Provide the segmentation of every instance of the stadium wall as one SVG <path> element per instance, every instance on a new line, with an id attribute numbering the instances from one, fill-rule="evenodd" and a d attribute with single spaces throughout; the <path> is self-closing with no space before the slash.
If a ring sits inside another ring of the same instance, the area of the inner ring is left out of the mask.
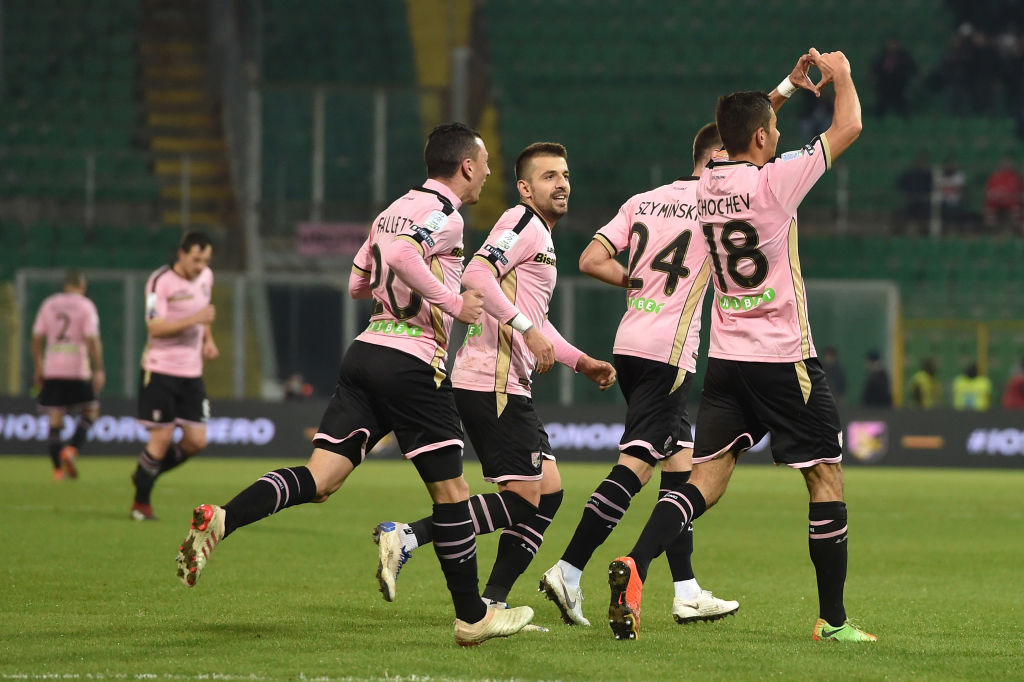
<path id="1" fill-rule="evenodd" d="M 843 415 L 845 464 L 850 465 L 930 466 L 972 468 L 1024 468 L 1024 430 L 1019 413 L 996 410 L 982 412 L 883 410 L 849 410 Z M 255 401 L 218 400 L 208 428 L 209 444 L 204 456 L 262 456 L 280 458 L 305 458 L 310 450 L 310 439 L 326 403 L 319 401 L 273 403 Z M 614 406 L 586 407 L 541 406 L 537 409 L 545 421 L 553 449 L 562 461 L 612 461 L 621 434 L 623 410 Z M 134 421 L 135 404 L 132 400 L 114 399 L 103 401 L 103 414 L 90 433 L 86 454 L 135 456 L 146 441 L 146 432 Z M 46 416 L 37 414 L 35 405 L 29 398 L 0 398 L 0 455 L 23 455 L 37 452 L 43 457 L 48 427 Z M 765 441 L 744 456 L 744 462 L 767 464 L 771 462 Z M 370 456 L 398 457 L 397 448 L 386 443 Z M 74 427 L 70 419 L 66 419 L 64 438 L 69 437 Z M 466 462 L 471 475 L 476 464 Z"/>

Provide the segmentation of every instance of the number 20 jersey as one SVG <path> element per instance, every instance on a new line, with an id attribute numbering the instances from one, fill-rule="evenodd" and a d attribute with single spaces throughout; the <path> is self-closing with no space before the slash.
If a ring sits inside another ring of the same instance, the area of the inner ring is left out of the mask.
<path id="1" fill-rule="evenodd" d="M 785 153 L 760 167 L 744 161 L 710 162 L 698 182 L 697 198 L 699 219 L 712 264 L 715 301 L 713 308 L 709 355 L 714 358 L 755 362 L 795 362 L 816 357 L 808 319 L 806 293 L 798 253 L 796 210 L 803 198 L 832 164 L 827 140 L 823 134 L 801 149 Z"/>
<path id="2" fill-rule="evenodd" d="M 695 369 L 699 340 L 701 307 L 710 274 L 710 266 L 697 219 L 697 177 L 686 177 L 632 197 L 621 207 L 615 218 L 597 232 L 594 237 L 614 257 L 628 248 L 629 285 L 627 291 L 627 307 L 617 331 L 613 352 L 666 363 L 693 373 Z"/>
<path id="3" fill-rule="evenodd" d="M 415 244 L 434 277 L 453 294 L 458 294 L 463 267 L 463 218 L 457 211 L 462 202 L 447 186 L 435 180 L 428 180 L 420 187 L 414 188 L 396 200 L 374 219 L 368 237 L 355 256 L 353 269 L 370 277 L 374 307 L 369 326 L 356 338 L 360 341 L 390 347 L 414 356 L 443 372 L 453 318 L 409 287 L 387 264 L 387 254 L 396 239 L 410 240 Z"/>

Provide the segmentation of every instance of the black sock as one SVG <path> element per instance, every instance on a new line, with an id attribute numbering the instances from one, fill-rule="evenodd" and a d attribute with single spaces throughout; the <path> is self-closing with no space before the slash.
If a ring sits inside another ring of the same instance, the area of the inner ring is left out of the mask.
<path id="1" fill-rule="evenodd" d="M 531 517 L 537 512 L 537 508 L 516 493 L 507 490 L 499 493 L 478 494 L 469 498 L 470 513 L 476 535 L 488 534 L 496 530 L 506 528 Z M 430 543 L 433 538 L 431 517 L 426 517 L 410 524 L 418 544 L 423 545 Z"/>
<path id="2" fill-rule="evenodd" d="M 306 465 L 301 467 L 284 468 L 269 472 L 238 494 L 229 502 L 223 506 L 226 513 L 225 522 L 225 537 L 238 528 L 247 525 L 292 506 L 309 502 L 314 499 L 316 492 L 316 482 Z"/>
<path id="3" fill-rule="evenodd" d="M 425 545 L 431 543 L 433 539 L 433 521 L 432 517 L 426 517 L 414 522 L 409 525 L 413 532 L 418 546 Z"/>
<path id="4" fill-rule="evenodd" d="M 76 429 L 71 439 L 70 443 L 75 449 L 80 451 L 86 439 L 89 430 L 93 423 L 91 419 L 83 415 L 80 415 L 77 422 Z"/>
<path id="5" fill-rule="evenodd" d="M 694 519 L 701 515 L 707 509 L 704 497 L 696 487 L 688 483 L 683 485 L 681 490 L 669 492 L 660 497 L 653 510 L 650 517 L 633 549 L 628 555 L 635 560 L 638 575 L 642 581 L 646 580 L 648 569 L 651 562 L 673 543 L 682 530 Z"/>
<path id="6" fill-rule="evenodd" d="M 622 518 L 629 506 L 632 498 L 641 490 L 642 484 L 636 474 L 625 465 L 616 465 L 592 494 L 586 504 L 580 521 L 561 559 L 581 570 L 585 568 L 595 551 L 607 538 Z"/>
<path id="7" fill-rule="evenodd" d="M 552 493 L 542 495 L 535 513 L 525 520 L 503 531 L 500 536 L 496 559 L 483 594 L 485 598 L 505 602 L 514 583 L 531 562 L 543 541 L 544 533 L 550 524 L 562 501 L 564 491 L 560 490 Z"/>
<path id="8" fill-rule="evenodd" d="M 150 504 L 152 490 L 155 484 L 155 481 L 159 474 L 160 466 L 160 461 L 156 459 L 144 448 L 138 459 L 137 468 L 132 476 L 132 480 L 136 489 L 134 501 L 138 504 Z"/>
<path id="9" fill-rule="evenodd" d="M 691 560 L 693 549 L 693 525 L 691 521 L 680 533 L 673 542 L 665 551 L 666 558 L 669 564 L 673 582 L 695 579 L 692 567 Z M 690 472 L 663 472 L 661 476 L 661 484 L 659 494 L 659 499 L 669 492 L 682 490 L 690 476 Z"/>
<path id="10" fill-rule="evenodd" d="M 819 616 L 835 627 L 841 626 L 846 619 L 843 595 L 847 569 L 848 552 L 847 533 L 847 511 L 845 503 L 840 501 L 809 503 L 809 553 L 816 572 L 819 606 Z"/>
<path id="11" fill-rule="evenodd" d="M 433 546 L 446 579 L 447 586 L 451 594 L 457 618 L 468 623 L 479 622 L 486 614 L 486 607 L 480 598 L 477 574 L 476 545 L 468 501 L 453 503 L 434 503 L 432 516 L 434 541 Z"/>
<path id="12" fill-rule="evenodd" d="M 47 447 L 48 453 L 53 465 L 54 469 L 61 469 L 60 452 L 62 448 L 62 444 L 60 437 L 61 427 L 56 427 L 51 425 L 49 431 L 47 441 Z"/>
<path id="13" fill-rule="evenodd" d="M 192 453 L 188 453 L 178 444 L 172 443 L 166 452 L 163 459 L 160 463 L 160 474 L 166 473 L 180 465 L 190 458 Z"/>

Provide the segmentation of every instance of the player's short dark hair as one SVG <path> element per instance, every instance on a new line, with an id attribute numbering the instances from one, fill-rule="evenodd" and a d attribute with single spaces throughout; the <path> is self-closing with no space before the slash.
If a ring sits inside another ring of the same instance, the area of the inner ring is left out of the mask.
<path id="1" fill-rule="evenodd" d="M 722 147 L 722 141 L 716 122 L 711 122 L 704 125 L 698 132 L 693 141 L 693 161 L 695 166 L 703 159 Z"/>
<path id="2" fill-rule="evenodd" d="M 73 268 L 66 271 L 63 282 L 65 287 L 72 287 L 79 288 L 85 285 L 86 281 L 85 276 L 77 269 Z"/>
<path id="3" fill-rule="evenodd" d="M 424 151 L 424 157 L 428 178 L 448 178 L 454 175 L 463 161 L 468 158 L 476 160 L 479 148 L 477 142 L 481 137 L 479 132 L 461 123 L 454 122 L 436 126 L 428 136 Z"/>
<path id="4" fill-rule="evenodd" d="M 753 134 L 760 128 L 769 129 L 772 109 L 770 97 L 762 91 L 739 91 L 719 98 L 716 110 L 716 122 L 720 136 L 730 156 L 740 154 L 747 151 Z"/>
<path id="5" fill-rule="evenodd" d="M 182 238 L 179 244 L 179 249 L 188 254 L 194 246 L 198 246 L 201 251 L 205 250 L 208 246 L 212 246 L 212 240 L 205 234 L 197 231 L 193 231 L 185 234 Z"/>
<path id="6" fill-rule="evenodd" d="M 517 158 L 515 165 L 515 175 L 517 180 L 523 179 L 528 163 L 534 158 L 538 156 L 554 156 L 567 159 L 567 150 L 562 144 L 553 142 L 535 142 L 524 148 Z"/>

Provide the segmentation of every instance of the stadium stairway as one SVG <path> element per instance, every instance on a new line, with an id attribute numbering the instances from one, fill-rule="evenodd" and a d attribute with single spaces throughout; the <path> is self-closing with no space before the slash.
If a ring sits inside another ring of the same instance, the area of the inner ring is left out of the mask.
<path id="1" fill-rule="evenodd" d="M 160 188 L 162 222 L 172 225 L 209 226 L 231 228 L 237 221 L 235 200 L 229 179 L 225 141 L 217 107 L 207 88 L 206 33 L 206 15 L 202 0 L 144 0 L 139 32 L 143 90 L 149 141 Z M 182 196 L 186 190 L 191 207 L 188 216 L 182 216 Z M 182 178 L 187 163 L 190 182 L 183 187 Z"/>

